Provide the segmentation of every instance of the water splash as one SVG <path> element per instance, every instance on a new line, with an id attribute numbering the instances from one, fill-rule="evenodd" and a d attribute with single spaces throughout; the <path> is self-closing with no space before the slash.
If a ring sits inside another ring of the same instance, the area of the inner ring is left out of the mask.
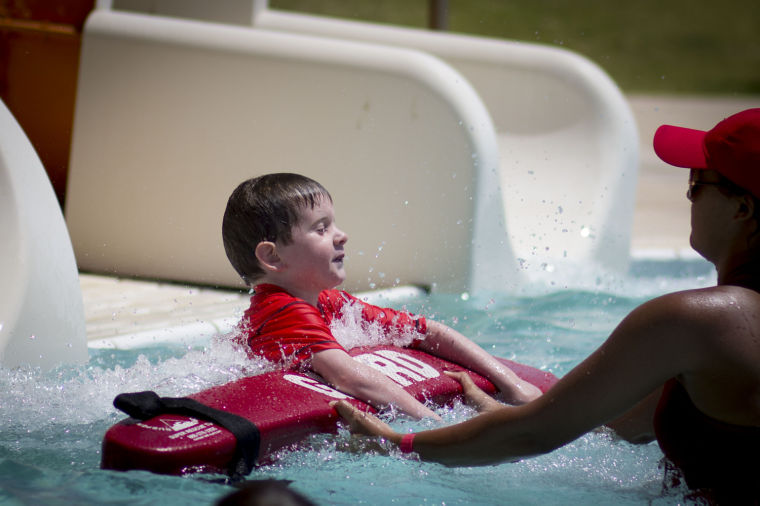
<path id="1" fill-rule="evenodd" d="M 39 368 L 26 367 L 11 369 L 0 369 L 0 421 L 4 426 L 14 425 L 32 431 L 59 425 L 78 425 L 91 423 L 112 417 L 116 412 L 110 402 L 121 392 L 153 390 L 161 395 L 178 396 L 234 380 L 247 375 L 260 373 L 273 367 L 265 362 L 251 361 L 227 336 L 219 336 L 204 347 L 188 349 L 177 347 L 148 348 L 139 354 L 115 350 L 90 350 L 91 358 L 87 365 L 78 367 L 60 367 L 44 374 Z"/>
<path id="2" fill-rule="evenodd" d="M 394 345 L 401 347 L 409 346 L 416 339 L 424 337 L 411 328 L 396 332 L 389 332 L 377 322 L 367 322 L 362 315 L 362 306 L 357 303 L 349 303 L 343 306 L 341 317 L 334 320 L 331 325 L 331 331 L 338 342 L 347 350 L 362 346 Z"/>

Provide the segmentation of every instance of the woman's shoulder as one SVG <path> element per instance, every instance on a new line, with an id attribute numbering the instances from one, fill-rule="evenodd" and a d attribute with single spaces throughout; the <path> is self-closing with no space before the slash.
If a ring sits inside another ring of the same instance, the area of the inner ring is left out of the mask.
<path id="1" fill-rule="evenodd" d="M 711 287 L 674 292 L 657 297 L 639 306 L 626 317 L 627 326 L 637 331 L 655 332 L 663 335 L 690 337 L 701 335 L 711 336 L 718 339 L 728 333 L 734 333 L 732 329 L 752 327 L 760 332 L 760 294 L 748 289 L 735 286 L 716 286 Z"/>
<path id="2" fill-rule="evenodd" d="M 717 286 L 671 293 L 650 301 L 647 313 L 662 322 L 667 322 L 673 332 L 689 337 L 702 336 L 701 342 L 708 346 L 712 343 L 719 348 L 724 348 L 728 342 L 741 343 L 751 336 L 760 334 L 760 294 L 752 290 L 738 286 L 722 285 Z"/>
<path id="3" fill-rule="evenodd" d="M 694 312 L 707 315 L 728 310 L 733 311 L 740 309 L 754 310 L 760 308 L 760 294 L 753 290 L 738 286 L 724 285 L 673 292 L 653 299 L 646 304 L 650 306 L 665 308 L 690 315 Z"/>

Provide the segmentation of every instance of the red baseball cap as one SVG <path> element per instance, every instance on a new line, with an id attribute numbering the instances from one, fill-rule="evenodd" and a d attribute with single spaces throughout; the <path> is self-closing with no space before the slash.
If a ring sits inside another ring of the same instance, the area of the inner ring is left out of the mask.
<path id="1" fill-rule="evenodd" d="M 704 131 L 668 125 L 660 126 L 654 136 L 654 150 L 659 157 L 667 163 L 675 166 L 693 169 L 707 169 L 716 171 L 737 185 L 749 191 L 756 197 L 760 198 L 760 108 L 753 108 L 735 114 L 723 120 L 710 130 Z"/>

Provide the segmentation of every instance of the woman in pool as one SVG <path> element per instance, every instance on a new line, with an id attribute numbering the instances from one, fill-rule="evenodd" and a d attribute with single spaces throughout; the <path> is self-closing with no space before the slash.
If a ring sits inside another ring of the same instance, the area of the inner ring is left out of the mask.
<path id="1" fill-rule="evenodd" d="M 715 287 L 667 294 L 639 306 L 621 322 L 604 344 L 558 382 L 547 394 L 519 408 L 496 404 L 460 375 L 467 397 L 486 409 L 479 416 L 459 424 L 415 434 L 399 434 L 377 419 L 341 401 L 335 407 L 350 423 L 353 431 L 377 435 L 400 445 L 402 452 L 415 451 L 421 458 L 453 466 L 488 465 L 549 452 L 606 423 L 629 441 L 644 442 L 656 439 L 667 457 L 672 479 L 683 475 L 688 486 L 718 499 L 760 498 L 757 476 L 760 453 L 760 109 L 751 109 L 729 117 L 707 132 L 662 125 L 655 135 L 654 146 L 659 157 L 670 164 L 691 169 L 687 197 L 691 202 L 691 246 L 717 267 L 718 283 Z"/>

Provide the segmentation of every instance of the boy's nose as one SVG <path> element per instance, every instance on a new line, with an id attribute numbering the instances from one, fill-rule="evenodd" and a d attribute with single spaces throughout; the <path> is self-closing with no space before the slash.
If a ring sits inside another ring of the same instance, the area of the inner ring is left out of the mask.
<path id="1" fill-rule="evenodd" d="M 339 230 L 336 226 L 335 243 L 341 245 L 346 243 L 348 239 L 348 235 L 340 229 Z"/>

